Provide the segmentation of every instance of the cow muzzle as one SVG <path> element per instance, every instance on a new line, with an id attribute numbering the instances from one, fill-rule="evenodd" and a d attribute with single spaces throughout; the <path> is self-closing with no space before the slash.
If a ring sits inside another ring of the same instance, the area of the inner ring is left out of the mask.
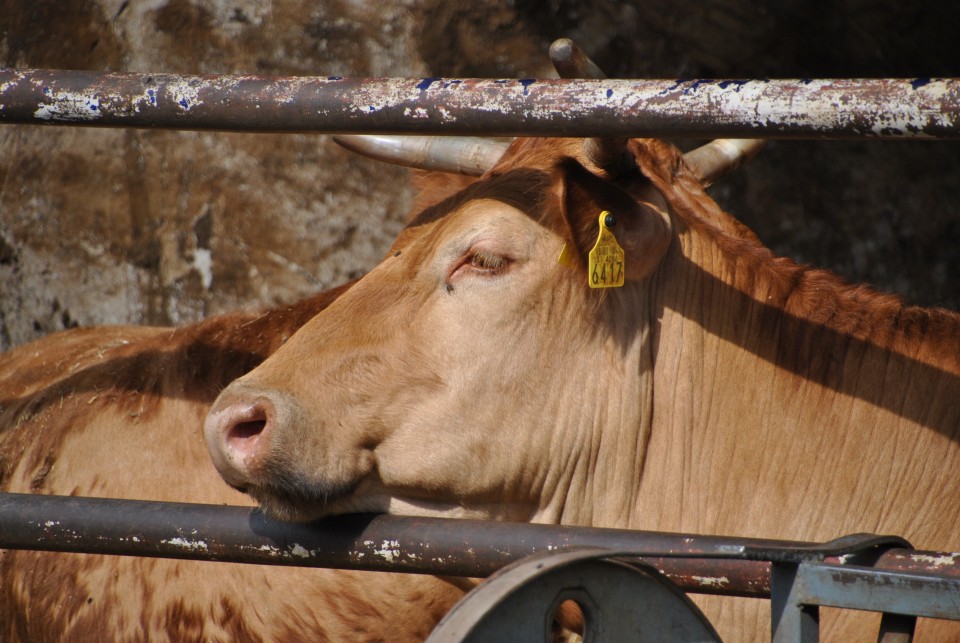
<path id="1" fill-rule="evenodd" d="M 235 383 L 223 391 L 209 412 L 204 425 L 204 433 L 208 449 L 215 467 L 227 483 L 242 491 L 246 491 L 261 479 L 265 462 L 269 456 L 276 427 L 281 424 L 284 405 L 278 393 L 246 390 L 244 386 Z"/>

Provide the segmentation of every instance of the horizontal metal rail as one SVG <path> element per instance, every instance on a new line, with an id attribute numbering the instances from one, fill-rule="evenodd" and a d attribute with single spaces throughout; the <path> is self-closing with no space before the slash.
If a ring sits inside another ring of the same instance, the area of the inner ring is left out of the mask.
<path id="1" fill-rule="evenodd" d="M 507 136 L 652 136 L 670 138 L 960 138 L 960 79 L 650 80 L 540 80 L 352 78 L 328 77 L 200 76 L 82 71 L 0 69 L 0 123 L 16 123 L 267 132 L 389 133 Z"/>
<path id="2" fill-rule="evenodd" d="M 756 597 L 770 597 L 770 562 L 800 563 L 805 561 L 856 562 L 855 553 L 886 546 L 873 568 L 891 571 L 933 574 L 946 578 L 960 579 L 959 555 L 909 550 L 904 540 L 869 536 L 844 538 L 824 545 L 797 542 L 514 523 L 372 515 L 341 516 L 308 526 L 272 521 L 253 508 L 158 502 L 0 493 L 0 548 L 139 556 L 297 566 L 484 577 L 531 554 L 575 547 L 600 547 L 616 551 L 632 551 L 663 572 L 684 591 Z"/>

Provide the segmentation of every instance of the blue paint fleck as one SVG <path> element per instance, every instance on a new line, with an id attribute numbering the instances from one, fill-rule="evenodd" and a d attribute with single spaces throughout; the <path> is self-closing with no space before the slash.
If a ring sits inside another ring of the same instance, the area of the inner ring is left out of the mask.
<path id="1" fill-rule="evenodd" d="M 812 79 L 808 78 L 802 78 L 804 79 L 800 79 L 800 83 L 801 83 L 804 85 L 809 85 L 812 81 Z"/>
<path id="2" fill-rule="evenodd" d="M 608 99 L 612 97 L 613 93 L 613 90 L 611 89 L 607 89 L 606 92 L 606 96 Z"/>
<path id="3" fill-rule="evenodd" d="M 89 107 L 91 111 L 96 111 L 98 110 L 98 106 L 95 104 L 89 104 Z"/>
<path id="4" fill-rule="evenodd" d="M 744 80 L 735 79 L 733 80 L 725 80 L 718 83 L 718 86 L 722 89 L 726 89 L 730 87 L 734 87 L 734 91 L 739 91 L 741 87 L 742 87 L 750 81 Z"/>
<path id="5" fill-rule="evenodd" d="M 528 89 L 530 85 L 534 84 L 537 80 L 528 78 L 526 79 L 519 79 L 519 83 L 523 86 L 524 90 L 524 96 L 528 96 Z"/>
<path id="6" fill-rule="evenodd" d="M 677 79 L 673 85 L 660 92 L 658 95 L 662 96 L 679 88 L 682 84 L 687 81 L 684 79 Z"/>
<path id="7" fill-rule="evenodd" d="M 343 77 L 341 76 L 329 76 L 328 75 L 327 80 L 332 81 L 338 81 L 343 79 Z"/>
<path id="8" fill-rule="evenodd" d="M 178 102 L 183 108 L 188 109 L 189 109 L 189 103 L 186 98 L 180 98 L 182 99 Z"/>
<path id="9" fill-rule="evenodd" d="M 52 93 L 50 88 L 48 86 L 44 86 L 42 90 L 44 95 L 49 95 Z"/>
<path id="10" fill-rule="evenodd" d="M 439 81 L 441 79 L 438 77 L 430 77 L 428 78 L 424 78 L 421 82 L 416 85 L 416 88 L 420 90 L 427 90 L 435 82 Z"/>
<path id="11" fill-rule="evenodd" d="M 150 101 L 151 105 L 156 105 L 157 100 L 156 98 L 155 91 L 152 89 L 148 89 L 147 93 Z"/>
<path id="12" fill-rule="evenodd" d="M 911 82 L 911 87 L 915 90 L 921 87 L 930 83 L 932 79 L 928 78 L 917 78 Z"/>
<path id="13" fill-rule="evenodd" d="M 451 79 L 453 80 L 446 81 L 444 84 L 444 88 L 447 88 L 453 85 L 458 85 L 464 82 L 460 79 Z"/>
<path id="14" fill-rule="evenodd" d="M 711 81 L 704 79 L 696 79 L 690 87 L 686 88 L 683 92 L 685 95 L 691 92 L 695 92 L 700 85 L 710 83 Z"/>
<path id="15" fill-rule="evenodd" d="M 375 112 L 376 110 L 375 106 L 371 105 L 368 106 L 368 111 L 371 112 Z"/>

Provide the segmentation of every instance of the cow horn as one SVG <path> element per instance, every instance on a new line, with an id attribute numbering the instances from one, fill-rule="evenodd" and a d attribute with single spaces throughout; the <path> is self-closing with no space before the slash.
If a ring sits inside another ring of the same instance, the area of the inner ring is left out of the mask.
<path id="1" fill-rule="evenodd" d="M 686 163 L 704 186 L 708 186 L 726 174 L 734 170 L 757 154 L 766 142 L 760 139 L 717 139 L 711 142 L 684 154 L 684 159 Z"/>
<path id="2" fill-rule="evenodd" d="M 549 51 L 549 56 L 559 76 L 566 78 L 607 79 L 606 73 L 573 41 L 566 37 L 552 42 Z M 584 142 L 584 155 L 596 166 L 607 171 L 614 178 L 623 175 L 635 167 L 632 159 L 626 151 L 628 138 L 591 138 Z"/>
<path id="3" fill-rule="evenodd" d="M 717 139 L 684 155 L 685 160 L 703 185 L 709 185 L 756 155 L 765 141 L 750 139 Z M 562 38 L 552 43 L 549 50 L 551 61 L 561 78 L 578 78 L 605 79 L 606 75 L 573 40 Z M 627 139 L 617 138 L 591 138 L 584 143 L 585 156 L 599 167 L 605 169 L 616 177 L 632 169 L 633 163 L 625 151 Z"/>
<path id="4" fill-rule="evenodd" d="M 606 75 L 602 70 L 575 42 L 568 38 L 562 38 L 553 42 L 549 49 L 549 57 L 560 78 L 606 79 Z"/>
<path id="5" fill-rule="evenodd" d="M 473 137 L 398 136 L 377 135 L 340 135 L 332 137 L 336 143 L 356 153 L 381 161 L 415 168 L 477 176 L 494 166 L 506 150 L 509 143 Z"/>

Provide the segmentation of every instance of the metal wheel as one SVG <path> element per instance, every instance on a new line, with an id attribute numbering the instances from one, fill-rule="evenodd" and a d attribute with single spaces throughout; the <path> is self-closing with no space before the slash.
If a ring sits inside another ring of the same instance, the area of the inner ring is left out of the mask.
<path id="1" fill-rule="evenodd" d="M 428 643 L 478 642 L 483 641 L 550 641 L 557 609 L 566 601 L 575 601 L 583 615 L 583 640 L 589 642 L 617 643 L 621 642 L 720 641 L 712 626 L 689 598 L 652 567 L 637 563 L 628 563 L 610 558 L 616 552 L 600 549 L 583 549 L 531 556 L 503 569 L 465 596 L 438 625 L 429 638 Z"/>

